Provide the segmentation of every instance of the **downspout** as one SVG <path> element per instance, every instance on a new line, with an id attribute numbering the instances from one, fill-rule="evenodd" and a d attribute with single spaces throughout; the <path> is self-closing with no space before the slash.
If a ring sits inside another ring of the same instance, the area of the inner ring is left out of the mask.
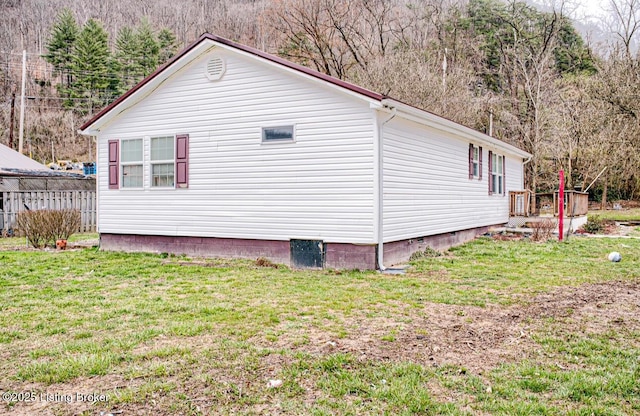
<path id="1" fill-rule="evenodd" d="M 377 216 L 378 224 L 378 234 L 377 238 L 378 242 L 377 249 L 377 257 L 380 271 L 384 271 L 385 269 L 383 262 L 383 253 L 384 249 L 383 238 L 384 234 L 383 223 L 383 208 L 384 198 L 383 189 L 384 191 L 383 181 L 384 177 L 383 172 L 384 171 L 383 167 L 384 137 L 383 132 L 384 126 L 396 116 L 396 107 L 391 107 L 391 115 L 381 123 L 379 124 L 378 131 L 378 139 L 379 143 L 378 150 L 378 202 L 377 200 L 378 210 Z"/>

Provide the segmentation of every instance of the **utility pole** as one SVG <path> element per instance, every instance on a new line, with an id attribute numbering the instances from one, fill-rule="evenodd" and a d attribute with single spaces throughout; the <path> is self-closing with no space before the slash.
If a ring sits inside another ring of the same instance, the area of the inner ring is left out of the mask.
<path id="1" fill-rule="evenodd" d="M 23 151 L 24 135 L 24 124 L 25 102 L 25 96 L 26 74 L 26 50 L 23 50 L 22 75 L 21 103 L 20 119 L 19 138 L 19 143 L 18 150 L 21 155 Z"/>
<path id="2" fill-rule="evenodd" d="M 564 191 L 565 183 L 564 171 L 560 169 L 559 174 L 559 189 L 558 202 L 557 200 L 558 206 L 558 227 L 559 235 L 558 237 L 559 241 L 563 241 L 564 227 Z"/>
<path id="3" fill-rule="evenodd" d="M 15 108 L 15 92 L 12 92 L 11 105 L 10 121 L 9 140 L 9 146 L 13 151 L 14 145 L 13 143 L 14 139 L 14 130 Z"/>
<path id="4" fill-rule="evenodd" d="M 493 137 L 493 121 L 494 117 L 493 108 L 490 108 L 489 113 L 489 131 L 488 135 L 492 137 Z"/>

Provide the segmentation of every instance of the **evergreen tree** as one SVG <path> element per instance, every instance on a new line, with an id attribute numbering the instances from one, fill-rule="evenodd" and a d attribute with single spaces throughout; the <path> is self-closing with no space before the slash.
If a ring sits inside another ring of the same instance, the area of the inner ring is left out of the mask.
<path id="1" fill-rule="evenodd" d="M 162 64 L 166 62 L 176 54 L 177 50 L 176 36 L 170 29 L 164 28 L 159 32 L 158 37 L 158 41 L 160 49 L 159 58 L 159 62 Z"/>
<path id="2" fill-rule="evenodd" d="M 108 34 L 96 20 L 89 19 L 79 34 L 75 44 L 75 51 L 73 64 L 76 80 L 73 85 L 74 97 L 87 98 L 89 111 L 103 106 L 115 98 L 118 92 L 115 87 L 116 79 L 111 71 L 114 69 L 108 45 Z"/>
<path id="3" fill-rule="evenodd" d="M 134 30 L 129 27 L 123 27 L 118 33 L 115 46 L 116 48 L 115 60 L 117 63 L 117 71 L 121 76 L 122 81 L 121 86 L 124 90 L 128 90 L 140 80 L 140 74 L 143 72 L 139 61 L 140 51 L 140 47 L 138 39 Z"/>
<path id="4" fill-rule="evenodd" d="M 554 51 L 556 62 L 556 67 L 561 74 L 580 74 L 593 75 L 597 72 L 596 68 L 596 64 L 590 50 L 585 44 L 584 40 L 575 29 L 570 20 L 563 18 L 560 26 L 558 39 L 559 41 L 559 47 Z"/>
<path id="5" fill-rule="evenodd" d="M 139 47 L 139 63 L 143 77 L 152 73 L 158 67 L 160 47 L 152 28 L 147 19 L 143 19 L 137 31 L 137 40 Z"/>
<path id="6" fill-rule="evenodd" d="M 595 71 L 595 64 L 590 51 L 571 23 L 567 18 L 550 13 L 542 12 L 523 2 L 517 1 L 507 4 L 497 0 L 470 0 L 468 7 L 468 19 L 466 23 L 471 33 L 480 39 L 480 47 L 485 56 L 483 68 L 479 71 L 487 87 L 497 92 L 505 92 L 506 85 L 509 81 L 502 72 L 507 60 L 508 52 L 516 47 L 528 50 L 533 60 L 536 51 L 552 48 L 555 61 L 554 70 L 561 75 L 574 75 L 583 73 L 592 75 Z M 514 45 L 516 37 L 519 41 L 519 46 Z"/>
<path id="7" fill-rule="evenodd" d="M 74 78 L 72 73 L 74 61 L 75 45 L 78 35 L 79 29 L 74 16 L 70 10 L 65 8 L 58 16 L 53 28 L 47 47 L 48 53 L 43 57 L 46 61 L 53 65 L 55 72 L 60 75 L 61 81 L 57 88 L 59 92 L 64 98 L 71 98 L 71 89 Z M 73 101 L 69 100 L 65 102 L 65 106 L 69 107 L 73 105 Z"/>

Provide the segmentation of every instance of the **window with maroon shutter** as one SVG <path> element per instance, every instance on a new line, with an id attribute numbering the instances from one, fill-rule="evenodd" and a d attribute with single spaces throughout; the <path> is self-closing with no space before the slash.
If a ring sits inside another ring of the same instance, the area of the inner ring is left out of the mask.
<path id="1" fill-rule="evenodd" d="M 188 180 L 189 170 L 188 166 L 189 152 L 189 135 L 177 135 L 176 138 L 176 177 L 176 188 L 188 188 Z"/>
<path id="2" fill-rule="evenodd" d="M 109 189 L 119 189 L 119 140 L 108 140 L 108 177 Z"/>

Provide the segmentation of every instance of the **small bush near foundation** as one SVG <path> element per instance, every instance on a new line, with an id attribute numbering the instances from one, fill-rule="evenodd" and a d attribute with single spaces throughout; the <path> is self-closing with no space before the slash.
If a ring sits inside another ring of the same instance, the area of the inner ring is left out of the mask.
<path id="1" fill-rule="evenodd" d="M 66 240 L 73 234 L 79 230 L 81 223 L 81 215 L 78 210 L 70 209 L 62 210 L 40 210 L 24 211 L 18 214 L 17 219 L 17 224 L 20 234 L 26 237 L 30 245 L 36 248 L 41 248 L 48 245 L 55 246 L 56 241 L 60 239 Z"/>
<path id="2" fill-rule="evenodd" d="M 428 247 L 423 251 L 419 251 L 415 252 L 411 255 L 409 260 L 412 261 L 418 260 L 424 258 L 432 258 L 441 256 L 442 254 L 441 252 L 430 247 Z"/>
<path id="3" fill-rule="evenodd" d="M 263 257 L 259 257 L 255 262 L 256 266 L 261 267 L 269 267 L 277 269 L 279 268 L 279 264 L 274 263 L 268 259 Z"/>
<path id="4" fill-rule="evenodd" d="M 531 222 L 530 226 L 533 231 L 531 238 L 534 241 L 538 241 L 542 242 L 546 241 L 550 239 L 554 230 L 555 230 L 556 224 L 554 220 L 546 218 L 540 221 Z"/>
<path id="5" fill-rule="evenodd" d="M 586 232 L 591 234 L 595 234 L 603 232 L 605 228 L 606 224 L 605 220 L 596 215 L 593 216 L 589 215 L 587 222 L 583 225 L 582 229 Z"/>

